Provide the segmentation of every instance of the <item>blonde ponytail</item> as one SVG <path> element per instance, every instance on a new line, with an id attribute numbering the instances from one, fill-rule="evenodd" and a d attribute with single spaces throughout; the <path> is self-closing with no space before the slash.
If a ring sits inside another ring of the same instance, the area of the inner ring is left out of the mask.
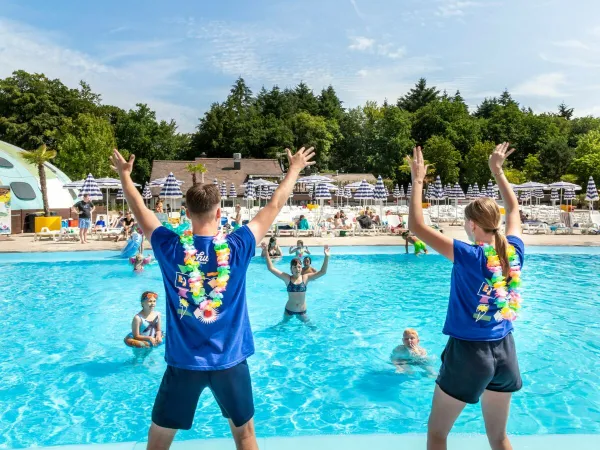
<path id="1" fill-rule="evenodd" d="M 493 230 L 494 238 L 494 247 L 502 268 L 503 276 L 508 279 L 510 269 L 510 265 L 508 255 L 508 242 L 505 236 L 502 235 L 497 228 Z"/>

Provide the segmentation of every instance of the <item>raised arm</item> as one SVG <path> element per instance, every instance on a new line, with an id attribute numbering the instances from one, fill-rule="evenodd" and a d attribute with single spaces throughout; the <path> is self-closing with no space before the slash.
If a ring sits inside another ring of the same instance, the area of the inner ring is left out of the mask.
<path id="1" fill-rule="evenodd" d="M 413 157 L 407 156 L 407 161 L 411 169 L 413 188 L 410 200 L 408 228 L 419 238 L 438 252 L 452 261 L 453 261 L 453 240 L 436 230 L 426 225 L 423 217 L 422 204 L 423 183 L 427 170 L 427 166 L 425 166 L 421 147 L 415 147 L 413 150 Z"/>
<path id="2" fill-rule="evenodd" d="M 489 167 L 500 191 L 504 203 L 506 223 L 505 226 L 505 234 L 510 235 L 521 236 L 522 232 L 522 226 L 519 211 L 519 207 L 517 198 L 512 189 L 503 171 L 503 165 L 507 157 L 513 153 L 515 149 L 509 149 L 510 144 L 505 142 L 497 146 L 492 154 L 489 158 Z"/>
<path id="3" fill-rule="evenodd" d="M 284 179 L 273 194 L 271 199 L 267 205 L 261 209 L 248 226 L 254 235 L 256 242 L 261 241 L 272 224 L 289 197 L 300 173 L 306 167 L 315 164 L 315 161 L 310 161 L 314 155 L 312 147 L 307 150 L 303 147 L 292 156 L 291 151 L 286 149 L 289 165 L 288 171 Z"/>
<path id="4" fill-rule="evenodd" d="M 266 251 L 265 257 L 268 270 L 276 276 L 285 282 L 289 282 L 290 278 L 291 277 L 287 274 L 286 274 L 275 268 L 273 264 L 270 256 L 268 251 Z M 264 250 L 266 250 L 266 244 L 262 244 Z"/>
<path id="5" fill-rule="evenodd" d="M 298 246 L 290 246 L 289 249 L 289 253 L 290 255 L 294 253 L 295 253 L 298 248 Z"/>
<path id="6" fill-rule="evenodd" d="M 135 187 L 131 178 L 131 173 L 136 155 L 131 155 L 129 161 L 126 161 L 116 148 L 114 150 L 111 159 L 112 166 L 119 174 L 122 185 L 123 193 L 129 206 L 133 213 L 145 236 L 149 239 L 155 229 L 162 225 L 156 216 L 151 210 L 147 208 L 141 195 Z"/>
<path id="7" fill-rule="evenodd" d="M 325 258 L 320 270 L 317 272 L 306 274 L 307 278 L 307 282 L 309 280 L 315 280 L 323 276 L 327 273 L 328 266 L 330 255 L 330 248 L 327 244 L 324 248 L 324 252 Z"/>

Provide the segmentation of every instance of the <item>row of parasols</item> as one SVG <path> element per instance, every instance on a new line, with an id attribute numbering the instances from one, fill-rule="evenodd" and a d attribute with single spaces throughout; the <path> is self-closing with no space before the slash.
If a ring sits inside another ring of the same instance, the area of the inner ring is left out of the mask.
<path id="1" fill-rule="evenodd" d="M 336 191 L 335 196 L 341 199 L 374 200 L 387 200 L 390 194 L 380 175 L 375 185 L 371 185 L 364 180 L 339 187 L 333 184 L 334 180 L 324 176 L 314 175 L 300 178 L 296 183 L 307 185 L 309 192 L 315 200 L 327 200 L 332 198 L 331 191 Z M 438 175 L 435 182 L 429 184 L 425 194 L 426 200 L 463 199 L 471 199 L 482 197 L 498 198 L 498 189 L 490 180 L 487 186 L 469 185 L 466 194 L 458 183 L 443 185 Z M 513 190 L 519 194 L 519 198 L 524 201 L 545 196 L 544 190 L 551 190 L 550 201 L 575 200 L 575 191 L 582 189 L 579 185 L 562 181 L 548 185 L 535 182 L 512 186 Z M 118 189 L 116 200 L 124 200 L 120 180 L 112 178 L 94 179 L 91 173 L 86 179 L 65 184 L 64 188 L 79 189 L 79 198 L 88 194 L 93 201 L 103 199 L 102 189 Z M 167 177 L 157 179 L 145 184 L 142 195 L 145 200 L 153 197 L 151 187 L 161 187 L 159 197 L 166 199 L 178 199 L 184 197 L 181 188 L 183 181 L 177 180 L 171 172 Z M 245 188 L 243 198 L 249 200 L 270 198 L 279 184 L 267 180 L 250 178 L 246 184 L 241 186 Z M 222 199 L 237 198 L 237 190 L 232 182 L 228 190 L 227 183 L 214 179 L 214 184 L 218 186 Z M 600 199 L 594 180 L 590 176 L 586 191 L 586 201 L 591 203 Z M 391 196 L 398 199 L 411 197 L 412 186 L 409 182 L 407 190 L 396 184 Z M 137 188 L 142 186 L 136 183 Z"/>

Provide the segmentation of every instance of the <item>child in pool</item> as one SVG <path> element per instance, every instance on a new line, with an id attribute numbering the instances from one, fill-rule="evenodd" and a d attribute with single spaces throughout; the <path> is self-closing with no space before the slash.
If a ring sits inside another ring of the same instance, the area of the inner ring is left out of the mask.
<path id="1" fill-rule="evenodd" d="M 406 254 L 408 254 L 408 249 L 409 243 L 413 244 L 415 256 L 421 253 L 428 254 L 427 248 L 424 242 L 418 239 L 414 234 L 409 231 L 405 231 L 402 236 L 405 240 L 405 246 Z"/>
<path id="2" fill-rule="evenodd" d="M 307 257 L 304 257 L 303 262 L 302 275 L 315 273 L 318 271 L 315 269 L 311 266 L 312 262 L 311 258 L 309 256 L 305 256 Z"/>
<path id="3" fill-rule="evenodd" d="M 141 348 L 146 347 L 151 347 L 160 345 L 163 341 L 162 325 L 160 313 L 155 310 L 158 294 L 150 291 L 145 291 L 142 295 L 141 300 L 142 310 L 133 317 L 132 324 L 132 331 L 125 338 L 125 342 L 128 346 Z"/>
<path id="4" fill-rule="evenodd" d="M 289 254 L 295 254 L 297 258 L 301 258 L 306 254 L 310 255 L 311 254 L 307 247 L 305 247 L 303 242 L 302 240 L 298 240 L 296 245 L 295 247 L 291 246 L 289 250 Z"/>
<path id="5" fill-rule="evenodd" d="M 422 365 L 427 358 L 427 351 L 419 345 L 420 340 L 417 330 L 410 328 L 406 328 L 403 333 L 403 344 L 397 346 L 392 352 L 390 356 L 391 363 L 396 367 L 398 373 L 402 373 L 411 372 L 409 365 Z"/>

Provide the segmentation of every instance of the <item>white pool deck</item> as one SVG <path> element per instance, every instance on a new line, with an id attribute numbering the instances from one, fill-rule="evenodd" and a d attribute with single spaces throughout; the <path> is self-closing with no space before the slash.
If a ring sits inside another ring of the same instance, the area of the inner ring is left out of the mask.
<path id="1" fill-rule="evenodd" d="M 426 436 L 422 434 L 369 434 L 367 435 L 347 435 L 265 438 L 260 438 L 258 442 L 260 450 L 401 450 L 426 449 Z M 567 434 L 558 435 L 511 436 L 511 441 L 515 450 L 600 450 L 600 435 Z M 177 450 L 233 450 L 235 446 L 232 439 L 208 439 L 199 440 L 175 441 L 170 449 Z M 482 435 L 451 434 L 447 445 L 450 450 L 480 450 L 489 448 L 486 437 Z M 145 450 L 146 442 L 122 442 L 124 443 L 58 446 L 46 447 L 52 450 Z M 44 447 L 34 447 L 39 450 Z"/>

